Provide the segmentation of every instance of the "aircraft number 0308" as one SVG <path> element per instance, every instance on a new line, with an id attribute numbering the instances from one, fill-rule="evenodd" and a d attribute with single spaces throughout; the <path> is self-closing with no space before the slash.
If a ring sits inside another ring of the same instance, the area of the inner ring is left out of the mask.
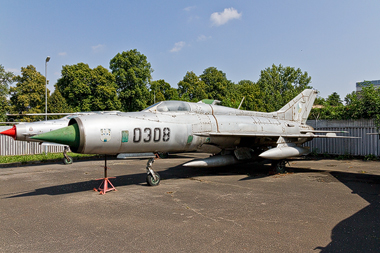
<path id="1" fill-rule="evenodd" d="M 142 129 L 143 128 L 134 128 L 133 133 L 133 142 L 137 143 L 141 141 L 142 140 L 145 142 L 152 142 L 150 141 L 157 142 L 162 141 L 166 142 L 169 141 L 170 137 L 170 128 L 166 127 L 162 129 L 160 128 L 153 128 L 155 129 L 150 128 L 146 128 Z"/>

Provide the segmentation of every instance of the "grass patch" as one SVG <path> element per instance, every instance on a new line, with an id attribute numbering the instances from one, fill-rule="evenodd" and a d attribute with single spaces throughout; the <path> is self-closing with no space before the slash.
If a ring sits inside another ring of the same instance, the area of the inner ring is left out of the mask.
<path id="1" fill-rule="evenodd" d="M 17 163 L 19 162 L 24 163 L 36 161 L 46 161 L 63 159 L 63 154 L 61 153 L 48 153 L 45 155 L 46 154 L 26 155 L 5 156 L 0 156 L 0 164 L 3 163 Z M 96 155 L 91 155 L 79 154 L 70 152 L 66 153 L 73 158 L 91 157 L 98 156 Z"/>

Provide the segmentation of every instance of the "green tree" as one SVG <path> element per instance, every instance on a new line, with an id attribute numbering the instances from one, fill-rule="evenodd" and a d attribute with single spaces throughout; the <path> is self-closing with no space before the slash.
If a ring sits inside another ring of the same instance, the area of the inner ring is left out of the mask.
<path id="1" fill-rule="evenodd" d="M 332 92 L 334 93 L 330 94 L 326 100 L 326 103 L 329 105 L 333 106 L 337 106 L 342 105 L 342 100 L 340 98 L 339 94 L 336 93 L 338 92 Z"/>
<path id="2" fill-rule="evenodd" d="M 187 72 L 183 79 L 178 84 L 178 92 L 180 99 L 186 101 L 197 102 L 208 97 L 205 90 L 206 90 L 206 86 L 204 82 L 193 72 L 191 71 L 192 72 Z"/>
<path id="3" fill-rule="evenodd" d="M 332 119 L 338 120 L 345 119 L 345 106 L 341 104 L 341 105 L 336 106 L 332 106 L 328 104 L 326 104 L 322 107 L 318 108 L 313 108 L 309 116 L 309 119 L 321 119 L 334 120 Z"/>
<path id="4" fill-rule="evenodd" d="M 74 111 L 92 111 L 115 110 L 120 109 L 121 104 L 117 96 L 115 78 L 108 70 L 101 66 L 92 69 L 87 65 L 89 64 L 80 63 L 73 65 L 64 65 L 61 72 L 62 77 L 57 82 L 56 86 L 61 95 L 64 97 L 69 107 L 68 109 Z"/>
<path id="5" fill-rule="evenodd" d="M 309 77 L 307 72 L 302 72 L 299 68 L 297 69 L 290 67 L 283 67 L 281 64 L 277 66 L 273 64 L 271 68 L 267 68 L 261 71 L 260 77 L 257 83 L 259 86 L 262 93 L 262 98 L 265 102 L 265 111 L 269 112 L 278 110 L 305 89 L 310 88 L 311 77 Z"/>
<path id="6" fill-rule="evenodd" d="M 4 67 L 0 64 L 0 121 L 5 121 L 6 119 L 5 113 L 9 110 L 9 101 L 7 100 L 7 96 L 9 93 L 9 86 L 12 82 L 12 78 L 14 77 L 14 73 L 5 71 Z"/>
<path id="7" fill-rule="evenodd" d="M 152 104 L 155 102 L 163 101 L 168 100 L 179 100 L 177 89 L 174 88 L 170 86 L 170 84 L 161 79 L 162 80 L 152 81 L 150 84 L 150 104 Z"/>
<path id="8" fill-rule="evenodd" d="M 138 111 L 146 108 L 149 101 L 150 93 L 149 95 L 148 84 L 150 83 L 152 70 L 150 63 L 147 61 L 147 57 L 134 49 L 126 52 L 118 53 L 110 62 L 110 68 L 116 79 L 117 89 L 120 101 L 121 101 L 123 110 L 128 111 Z"/>
<path id="9" fill-rule="evenodd" d="M 21 70 L 21 75 L 14 77 L 14 81 L 16 82 L 16 86 L 10 88 L 10 92 L 11 96 L 10 100 L 11 102 L 11 109 L 13 113 L 43 113 L 45 110 L 45 77 L 41 73 L 37 72 L 35 67 L 29 64 L 26 68 L 22 67 Z M 29 121 L 33 121 L 39 118 L 33 118 L 25 117 L 24 120 Z M 48 89 L 48 96 L 50 92 Z M 40 117 L 41 119 L 44 117 Z"/>
<path id="10" fill-rule="evenodd" d="M 314 105 L 324 105 L 326 103 L 326 99 L 323 98 L 319 96 L 317 96 L 315 100 Z"/>
<path id="11" fill-rule="evenodd" d="M 121 110 L 121 103 L 117 95 L 117 87 L 115 81 L 115 77 L 108 70 L 101 66 L 99 66 L 92 70 L 93 76 L 91 83 L 91 88 L 92 96 L 93 100 L 91 109 L 94 111 L 117 110 Z"/>
<path id="12" fill-rule="evenodd" d="M 260 89 L 258 85 L 249 80 L 242 80 L 237 84 L 240 96 L 245 98 L 244 99 L 243 104 L 242 103 L 241 109 L 247 110 L 258 111 L 262 111 L 265 109 L 264 102 L 262 99 Z"/>
<path id="13" fill-rule="evenodd" d="M 48 113 L 63 113 L 74 112 L 74 110 L 67 104 L 66 100 L 62 95 L 59 90 L 56 83 L 55 88 L 55 89 L 51 96 L 49 97 L 48 102 Z M 53 119 L 57 119 L 63 117 L 61 116 L 49 116 L 49 118 Z"/>
<path id="14" fill-rule="evenodd" d="M 240 101 L 237 101 L 236 85 L 232 82 L 226 78 L 226 74 L 214 67 L 210 67 L 205 69 L 202 75 L 200 75 L 200 79 L 205 83 L 205 91 L 207 95 L 208 93 L 208 98 L 212 99 L 216 99 L 222 101 L 222 104 L 228 106 L 237 107 Z"/>
<path id="15" fill-rule="evenodd" d="M 369 82 L 367 86 L 363 86 L 362 90 L 358 93 L 354 92 L 346 96 L 345 100 L 346 104 L 345 117 L 354 119 L 365 118 L 371 119 L 372 117 L 377 123 L 377 125 L 380 125 L 380 89 L 375 87 Z"/>

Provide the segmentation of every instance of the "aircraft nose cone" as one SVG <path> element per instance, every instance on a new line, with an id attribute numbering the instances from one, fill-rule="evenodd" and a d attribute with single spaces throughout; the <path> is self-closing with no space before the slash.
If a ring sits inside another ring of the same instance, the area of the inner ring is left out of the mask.
<path id="1" fill-rule="evenodd" d="M 10 129 L 6 130 L 2 132 L 0 132 L 0 134 L 7 135 L 13 138 L 14 139 L 16 139 L 16 127 L 15 125 Z"/>
<path id="2" fill-rule="evenodd" d="M 57 143 L 70 146 L 70 149 L 75 150 L 79 147 L 80 137 L 79 128 L 77 124 L 75 124 L 55 130 L 41 134 L 30 137 L 32 139 L 49 142 Z"/>

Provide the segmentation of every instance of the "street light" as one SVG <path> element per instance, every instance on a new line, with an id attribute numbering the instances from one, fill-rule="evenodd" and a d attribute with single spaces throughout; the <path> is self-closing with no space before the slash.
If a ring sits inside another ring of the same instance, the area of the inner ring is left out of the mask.
<path id="1" fill-rule="evenodd" d="M 50 55 L 49 57 L 48 55 L 45 61 L 45 119 L 47 122 L 47 63 L 48 63 L 50 59 Z"/>

